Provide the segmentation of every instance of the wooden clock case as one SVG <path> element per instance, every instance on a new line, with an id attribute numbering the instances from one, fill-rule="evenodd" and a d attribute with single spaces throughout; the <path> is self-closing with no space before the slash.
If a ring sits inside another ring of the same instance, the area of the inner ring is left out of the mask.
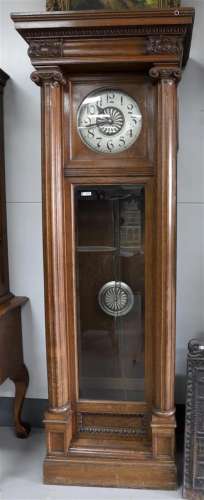
<path id="1" fill-rule="evenodd" d="M 28 53 L 35 69 L 30 78 L 42 88 L 42 162 L 46 327 L 49 396 L 49 409 L 45 416 L 47 454 L 44 464 L 44 479 L 45 483 L 150 488 L 175 488 L 177 481 L 175 457 L 175 416 L 174 393 L 175 363 L 176 233 L 176 161 L 178 141 L 177 85 L 181 77 L 182 68 L 188 60 L 194 15 L 194 10 L 190 8 L 176 9 L 150 9 L 127 12 L 70 12 L 34 14 L 12 14 L 16 29 L 29 45 Z M 79 398 L 77 335 L 77 318 L 74 190 L 75 186 L 116 185 L 143 185 L 145 190 L 145 240 L 146 244 L 145 277 L 145 401 L 118 401 L 85 399 Z M 131 148 L 120 154 L 112 155 L 99 154 L 87 148 L 81 141 L 76 129 L 76 112 L 83 98 L 97 87 L 116 87 L 136 97 L 143 114 L 143 127 L 139 138 Z"/>

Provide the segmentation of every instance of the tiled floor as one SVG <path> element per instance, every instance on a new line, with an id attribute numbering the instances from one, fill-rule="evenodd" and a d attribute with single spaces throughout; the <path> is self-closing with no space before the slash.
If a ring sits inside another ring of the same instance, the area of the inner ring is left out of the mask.
<path id="1" fill-rule="evenodd" d="M 44 437 L 42 430 L 32 430 L 31 436 L 26 440 L 22 440 L 16 439 L 11 428 L 0 427 L 0 500 L 56 500 L 60 499 L 77 500 L 160 500 L 177 499 L 181 498 L 181 491 L 169 492 L 138 490 L 129 490 L 101 488 L 92 488 L 53 486 L 46 486 L 42 484 L 42 463 L 45 452 Z"/>

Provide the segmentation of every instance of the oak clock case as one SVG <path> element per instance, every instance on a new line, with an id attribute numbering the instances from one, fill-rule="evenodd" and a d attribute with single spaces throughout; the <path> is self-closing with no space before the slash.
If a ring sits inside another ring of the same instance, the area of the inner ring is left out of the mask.
<path id="1" fill-rule="evenodd" d="M 29 44 L 29 55 L 35 68 L 31 78 L 42 90 L 43 200 L 45 295 L 49 398 L 49 408 L 45 416 L 47 454 L 44 463 L 44 482 L 54 484 L 74 484 L 102 486 L 162 488 L 171 489 L 176 487 L 174 378 L 175 366 L 175 271 L 177 112 L 177 85 L 181 77 L 181 70 L 188 60 L 194 12 L 190 7 L 178 11 L 157 9 L 123 12 L 77 12 L 12 15 L 16 28 Z"/>

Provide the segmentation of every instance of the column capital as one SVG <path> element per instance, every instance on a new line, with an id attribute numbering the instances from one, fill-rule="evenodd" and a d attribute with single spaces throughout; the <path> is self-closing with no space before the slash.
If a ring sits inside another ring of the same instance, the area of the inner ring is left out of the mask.
<path id="1" fill-rule="evenodd" d="M 166 81 L 172 80 L 177 83 L 179 82 L 182 76 L 182 72 L 180 68 L 175 66 L 153 66 L 149 71 L 149 75 L 153 82 Z"/>
<path id="2" fill-rule="evenodd" d="M 31 80 L 39 86 L 41 86 L 44 84 L 49 84 L 55 87 L 59 87 L 61 85 L 65 85 L 66 83 L 66 79 L 63 74 L 60 67 L 56 66 L 51 66 L 47 67 L 41 67 L 32 72 L 31 76 Z"/>

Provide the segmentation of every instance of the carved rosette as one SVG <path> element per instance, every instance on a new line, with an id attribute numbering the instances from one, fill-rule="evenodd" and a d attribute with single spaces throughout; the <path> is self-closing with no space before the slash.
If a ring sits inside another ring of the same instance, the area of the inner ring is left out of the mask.
<path id="1" fill-rule="evenodd" d="M 31 74 L 31 80 L 39 86 L 41 86 L 45 84 L 49 84 L 55 87 L 66 84 L 66 79 L 63 74 L 60 68 L 54 67 L 50 68 L 42 68 L 35 71 Z"/>
<path id="2" fill-rule="evenodd" d="M 38 39 L 40 40 L 31 40 L 30 45 L 28 50 L 28 54 L 30 58 L 38 57 L 60 57 L 62 54 L 62 46 L 63 44 L 61 40 L 60 41 L 56 40 L 44 40 Z"/>
<path id="3" fill-rule="evenodd" d="M 151 35 L 147 40 L 147 46 L 146 48 L 147 54 L 157 54 L 155 55 L 161 54 L 176 55 L 181 56 L 183 51 L 183 46 L 182 39 L 176 39 L 172 37 L 162 36 L 153 37 Z"/>
<path id="4" fill-rule="evenodd" d="M 162 80 L 167 81 L 172 80 L 176 82 L 177 84 L 180 80 L 182 75 L 182 72 L 180 68 L 176 67 L 165 67 L 153 66 L 149 71 L 149 75 L 153 82 L 157 83 L 158 82 Z"/>

